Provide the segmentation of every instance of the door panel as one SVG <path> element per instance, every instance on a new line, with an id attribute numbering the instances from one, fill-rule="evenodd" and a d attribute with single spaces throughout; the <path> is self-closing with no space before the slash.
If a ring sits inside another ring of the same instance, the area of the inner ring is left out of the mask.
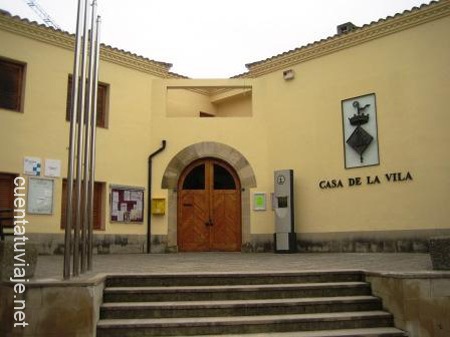
<path id="1" fill-rule="evenodd" d="M 179 213 L 182 220 L 179 226 L 179 247 L 181 251 L 209 251 L 209 228 L 205 224 L 208 222 L 209 218 L 208 196 L 206 191 L 185 190 L 187 191 L 181 191 L 179 207 L 180 211 Z"/>
<path id="2" fill-rule="evenodd" d="M 196 162 L 187 167 L 180 178 L 179 185 L 178 210 L 178 243 L 180 251 L 240 251 L 241 245 L 241 234 L 240 183 L 235 172 L 226 164 L 216 159 L 205 159 Z"/>
<path id="3" fill-rule="evenodd" d="M 216 189 L 213 193 L 213 222 L 214 222 L 212 234 L 211 247 L 212 250 L 225 251 L 239 251 L 241 246 L 240 214 L 240 196 L 239 191 L 229 190 L 224 191 L 222 190 L 218 191 Z"/>

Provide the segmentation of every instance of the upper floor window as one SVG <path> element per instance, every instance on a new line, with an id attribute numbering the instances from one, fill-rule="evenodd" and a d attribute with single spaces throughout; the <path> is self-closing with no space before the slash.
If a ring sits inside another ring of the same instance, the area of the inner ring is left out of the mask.
<path id="1" fill-rule="evenodd" d="M 96 125 L 99 127 L 106 128 L 107 126 L 108 91 L 109 85 L 104 83 L 99 82 L 97 92 L 97 121 Z M 71 93 L 72 89 L 72 75 L 69 75 L 67 89 L 66 120 L 70 122 Z"/>
<path id="2" fill-rule="evenodd" d="M 4 59 L 0 59 L 0 108 L 19 112 L 23 112 L 23 105 L 25 68 L 25 64 L 18 62 Z"/>

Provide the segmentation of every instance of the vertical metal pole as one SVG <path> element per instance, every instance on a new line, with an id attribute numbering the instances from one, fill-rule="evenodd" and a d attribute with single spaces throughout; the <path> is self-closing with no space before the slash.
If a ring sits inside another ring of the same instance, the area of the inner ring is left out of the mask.
<path id="1" fill-rule="evenodd" d="M 75 145 L 75 138 L 78 107 L 78 94 L 79 72 L 80 51 L 81 39 L 81 31 L 83 24 L 83 0 L 79 0 L 78 3 L 76 31 L 73 72 L 72 81 L 70 116 L 69 150 L 68 163 L 68 167 L 66 191 L 66 211 L 65 234 L 64 264 L 63 273 L 63 278 L 68 279 L 70 278 L 72 235 L 72 213 L 73 191 L 73 180 Z"/>
<path id="2" fill-rule="evenodd" d="M 99 63 L 100 51 L 100 28 L 101 20 L 100 16 L 97 16 L 95 31 L 95 52 L 93 78 L 93 99 L 92 103 L 91 126 L 91 144 L 90 161 L 89 159 L 90 166 L 89 175 L 90 173 L 89 184 L 89 214 L 88 245 L 88 270 L 92 270 L 93 241 L 93 208 L 94 194 L 95 172 L 96 144 L 96 130 L 98 90 L 97 92 L 98 82 Z"/>
<path id="3" fill-rule="evenodd" d="M 96 0 L 93 0 L 92 5 L 91 18 L 90 43 L 89 52 L 90 50 L 89 59 L 88 84 L 87 91 L 86 117 L 85 138 L 84 161 L 83 200 L 83 217 L 82 219 L 83 223 L 81 235 L 81 273 L 86 272 L 87 252 L 87 240 L 89 229 L 89 222 L 90 218 L 88 213 L 92 211 L 92 206 L 88 205 L 90 201 L 89 197 L 90 167 L 91 137 L 91 127 L 97 127 L 91 123 L 93 91 L 97 89 L 94 85 L 94 77 L 95 47 L 95 24 L 97 4 Z"/>
<path id="4" fill-rule="evenodd" d="M 86 82 L 86 65 L 88 38 L 87 29 L 88 27 L 87 22 L 89 6 L 88 5 L 88 0 L 85 0 L 84 15 L 83 44 L 82 54 L 81 73 L 80 96 L 80 100 L 78 120 L 77 147 L 77 177 L 76 181 L 77 189 L 77 198 L 76 219 L 74 233 L 74 245 L 73 268 L 73 275 L 78 277 L 80 269 L 80 231 L 82 224 L 81 204 L 82 202 L 82 166 L 83 162 L 82 158 L 83 148 L 83 133 L 85 118 L 85 114 Z"/>

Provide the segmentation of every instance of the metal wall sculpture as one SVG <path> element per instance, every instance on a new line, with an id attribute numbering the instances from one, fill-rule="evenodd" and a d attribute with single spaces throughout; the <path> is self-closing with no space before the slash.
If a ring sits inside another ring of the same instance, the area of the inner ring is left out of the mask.
<path id="1" fill-rule="evenodd" d="M 376 112 L 376 98 L 374 93 L 362 96 L 348 99 L 342 101 L 342 117 L 344 140 L 345 167 L 350 168 L 377 165 L 379 164 L 378 135 Z"/>

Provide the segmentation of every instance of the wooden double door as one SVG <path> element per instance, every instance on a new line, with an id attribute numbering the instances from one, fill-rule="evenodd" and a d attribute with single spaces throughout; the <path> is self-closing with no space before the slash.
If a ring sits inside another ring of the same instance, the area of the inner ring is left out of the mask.
<path id="1" fill-rule="evenodd" d="M 187 252 L 232 251 L 241 251 L 241 193 L 240 182 L 234 170 L 224 162 L 216 159 L 203 159 L 194 162 L 185 169 L 180 178 L 178 186 L 178 246 L 180 251 Z"/>

